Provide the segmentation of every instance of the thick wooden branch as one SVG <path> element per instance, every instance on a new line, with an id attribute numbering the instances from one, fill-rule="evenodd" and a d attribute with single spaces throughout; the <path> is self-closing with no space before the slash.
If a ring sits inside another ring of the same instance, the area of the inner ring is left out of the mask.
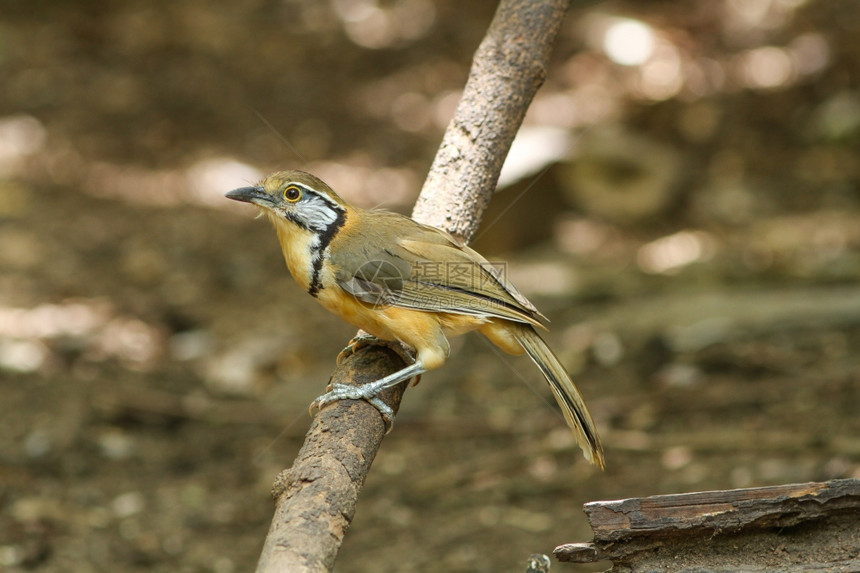
<path id="1" fill-rule="evenodd" d="M 627 572 L 669 570 L 748 571 L 770 571 L 793 572 L 819 570 L 858 570 L 860 561 L 860 479 L 844 479 L 825 482 L 656 496 L 612 501 L 591 502 L 583 506 L 595 534 L 592 543 L 573 543 L 557 547 L 553 553 L 561 561 L 584 563 L 610 559 L 615 566 L 610 571 Z"/>
<path id="2" fill-rule="evenodd" d="M 490 199 L 506 155 L 528 107 L 545 77 L 549 56 L 570 0 L 502 0 L 486 35 L 474 57 L 471 73 L 460 103 L 433 164 L 412 217 L 419 221 L 442 228 L 467 239 L 475 234 L 483 212 Z M 342 401 L 326 407 L 314 420 L 294 466 L 280 475 L 274 487 L 276 510 L 258 564 L 258 573 L 330 571 L 355 510 L 359 493 L 383 437 L 383 424 L 379 412 L 366 402 Z M 392 350 L 367 346 L 348 359 L 334 374 L 332 381 L 354 384 L 375 380 L 404 366 L 403 361 Z M 382 397 L 397 412 L 405 384 Z"/>
<path id="3" fill-rule="evenodd" d="M 273 487 L 276 508 L 257 569 L 262 572 L 314 572 L 331 570 L 347 529 L 354 516 L 358 495 L 383 438 L 385 430 L 383 421 L 377 410 L 367 402 L 350 400 L 322 410 L 313 420 L 305 441 L 292 467 L 280 473 Z M 390 349 L 382 346 L 369 346 L 346 358 L 333 373 L 332 382 L 359 384 L 373 381 L 404 366 L 403 359 Z M 398 407 L 405 386 L 401 385 L 386 392 L 382 397 L 388 403 Z"/>

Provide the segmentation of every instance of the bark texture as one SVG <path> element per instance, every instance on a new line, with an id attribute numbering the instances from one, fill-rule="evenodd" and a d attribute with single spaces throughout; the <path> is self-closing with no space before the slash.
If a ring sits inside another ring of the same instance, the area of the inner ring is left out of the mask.
<path id="1" fill-rule="evenodd" d="M 515 135 L 535 94 L 544 81 L 552 49 L 569 3 L 565 1 L 510 0 L 501 3 L 486 35 L 475 55 L 469 78 L 454 116 L 447 129 L 413 212 L 414 219 L 446 230 L 468 242 L 476 232 L 483 213 L 491 199 L 503 164 Z"/>
<path id="2" fill-rule="evenodd" d="M 789 573 L 812 571 L 860 571 L 860 479 L 842 479 L 823 482 L 666 495 L 587 503 L 584 508 L 594 532 L 594 540 L 589 543 L 573 543 L 557 547 L 554 553 L 560 561 L 587 563 L 603 560 L 612 560 L 612 573 L 630 573 L 656 571 L 718 571 L 722 572 L 763 571 Z"/>

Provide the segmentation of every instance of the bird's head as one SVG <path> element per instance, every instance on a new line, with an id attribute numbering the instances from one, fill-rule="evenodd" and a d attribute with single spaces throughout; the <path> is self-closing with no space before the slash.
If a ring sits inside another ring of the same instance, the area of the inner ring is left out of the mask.
<path id="1" fill-rule="evenodd" d="M 311 174 L 300 171 L 280 171 L 268 176 L 255 186 L 243 187 L 227 192 L 226 197 L 233 200 L 255 204 L 263 210 L 278 228 L 285 222 L 292 223 L 305 230 L 318 234 L 324 234 L 342 225 L 348 208 L 345 202 L 323 181 Z"/>

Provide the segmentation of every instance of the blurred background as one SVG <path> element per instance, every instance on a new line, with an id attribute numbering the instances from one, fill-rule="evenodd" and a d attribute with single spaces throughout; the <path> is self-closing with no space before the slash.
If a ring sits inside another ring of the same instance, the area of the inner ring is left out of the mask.
<path id="1" fill-rule="evenodd" d="M 0 6 L 0 552 L 4 571 L 249 571 L 255 564 L 273 511 L 269 490 L 278 471 L 292 463 L 309 423 L 306 406 L 324 389 L 335 358 L 354 330 L 327 313 L 291 282 L 270 225 L 222 195 L 275 169 L 302 168 L 320 175 L 351 202 L 409 212 L 456 104 L 472 58 L 496 7 L 491 1 L 411 0 L 65 1 L 5 0 Z M 852 0 L 704 0 L 691 2 L 574 2 L 562 29 L 547 80 L 531 107 L 475 246 L 493 260 L 506 260 L 508 277 L 553 321 L 549 340 L 579 383 L 604 438 L 608 470 L 600 474 L 584 462 L 536 369 L 526 360 L 499 356 L 478 335 L 456 338 L 450 362 L 407 393 L 397 424 L 378 455 L 338 562 L 337 571 L 520 571 L 529 554 L 592 538 L 580 506 L 590 500 L 860 476 L 860 5 Z"/>

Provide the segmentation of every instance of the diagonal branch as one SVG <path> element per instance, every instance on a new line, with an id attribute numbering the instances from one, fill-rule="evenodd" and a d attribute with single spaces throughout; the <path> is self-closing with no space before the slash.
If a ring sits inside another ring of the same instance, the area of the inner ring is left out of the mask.
<path id="1" fill-rule="evenodd" d="M 545 79 L 552 49 L 570 0 L 508 0 L 501 2 L 488 31 L 475 54 L 469 78 L 453 118 L 447 129 L 413 212 L 414 220 L 444 229 L 468 241 L 477 230 L 482 216 L 494 192 L 500 171 L 515 135 L 535 94 Z"/>
<path id="2" fill-rule="evenodd" d="M 461 100 L 446 133 L 413 212 L 415 220 L 444 229 L 467 240 L 474 235 L 495 188 L 505 158 L 528 107 L 545 78 L 550 54 L 570 0 L 502 0 L 491 24 L 474 57 L 470 75 Z M 273 488 L 276 509 L 257 567 L 259 573 L 331 571 L 346 531 L 354 515 L 358 496 L 385 432 L 379 412 L 365 401 L 341 401 L 327 407 L 315 417 L 293 467 L 280 473 Z M 406 366 L 401 357 L 389 347 L 373 346 L 361 349 L 342 362 L 332 375 L 332 382 L 359 384 L 375 380 Z M 406 384 L 383 393 L 382 399 L 397 411 Z"/>

